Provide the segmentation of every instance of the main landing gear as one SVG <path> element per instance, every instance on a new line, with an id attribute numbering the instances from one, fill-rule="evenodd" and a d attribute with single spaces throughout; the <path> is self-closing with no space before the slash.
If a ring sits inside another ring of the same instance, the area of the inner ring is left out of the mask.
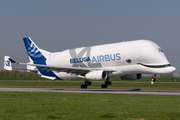
<path id="1" fill-rule="evenodd" d="M 82 90 L 83 89 L 86 89 L 88 85 L 90 86 L 91 85 L 91 81 L 86 80 L 85 79 L 84 84 L 81 85 Z"/>
<path id="2" fill-rule="evenodd" d="M 85 79 L 84 84 L 81 85 L 82 90 L 83 89 L 86 89 L 88 85 L 90 86 L 91 85 L 91 81 L 86 80 Z M 112 84 L 111 80 L 110 82 L 108 78 L 105 82 L 105 84 L 103 84 L 102 83 L 101 88 L 107 88 L 109 84 L 110 86 Z"/>
<path id="3" fill-rule="evenodd" d="M 112 84 L 111 80 L 110 82 L 108 78 L 105 82 L 105 84 L 103 84 L 102 83 L 101 88 L 107 88 L 107 86 Z"/>

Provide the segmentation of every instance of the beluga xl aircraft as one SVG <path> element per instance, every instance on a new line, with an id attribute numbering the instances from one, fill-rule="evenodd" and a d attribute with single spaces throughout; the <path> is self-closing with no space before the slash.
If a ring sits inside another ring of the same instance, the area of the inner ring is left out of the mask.
<path id="1" fill-rule="evenodd" d="M 176 69 L 175 67 L 171 66 L 166 57 L 161 47 L 155 43 L 151 41 L 147 40 L 139 40 L 123 42 L 108 44 L 99 45 L 88 47 L 83 47 L 72 49 L 70 49 L 59 52 L 52 53 L 48 51 L 41 49 L 28 37 L 23 39 L 27 52 L 30 62 L 24 63 L 17 62 L 9 57 L 10 56 L 5 56 L 4 68 L 8 70 L 12 70 L 12 64 L 19 64 L 26 65 L 28 71 L 38 74 L 42 77 L 54 80 L 55 79 L 64 80 L 81 79 L 85 79 L 85 83 L 81 85 L 81 88 L 87 88 L 88 85 L 92 85 L 90 80 L 103 80 L 106 82 L 100 86 L 103 88 L 107 88 L 108 85 L 111 85 L 110 77 L 116 77 L 120 76 L 122 80 L 136 80 L 141 78 L 142 74 L 160 75 L 169 74 L 173 73 Z"/>

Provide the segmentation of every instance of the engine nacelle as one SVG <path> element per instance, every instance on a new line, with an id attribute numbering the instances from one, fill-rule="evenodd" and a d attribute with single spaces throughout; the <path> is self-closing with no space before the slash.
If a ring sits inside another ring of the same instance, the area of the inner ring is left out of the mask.
<path id="1" fill-rule="evenodd" d="M 139 74 L 131 74 L 129 75 L 121 76 L 121 79 L 124 80 L 136 80 L 141 79 L 141 76 L 143 75 Z"/>
<path id="2" fill-rule="evenodd" d="M 104 71 L 93 71 L 88 73 L 85 75 L 85 77 L 86 79 L 91 80 L 105 80 L 107 77 L 107 73 Z"/>

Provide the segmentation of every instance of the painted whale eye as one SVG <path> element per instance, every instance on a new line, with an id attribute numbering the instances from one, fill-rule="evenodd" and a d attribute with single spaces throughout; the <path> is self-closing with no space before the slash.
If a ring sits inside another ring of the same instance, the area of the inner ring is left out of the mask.
<path id="1" fill-rule="evenodd" d="M 128 63 L 131 63 L 133 61 L 129 59 L 126 59 L 127 64 Z"/>

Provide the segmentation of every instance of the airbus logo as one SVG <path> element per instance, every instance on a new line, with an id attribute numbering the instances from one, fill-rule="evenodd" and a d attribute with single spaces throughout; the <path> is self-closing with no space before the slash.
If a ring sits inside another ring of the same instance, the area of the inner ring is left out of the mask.
<path id="1" fill-rule="evenodd" d="M 76 58 L 70 59 L 70 62 L 71 64 L 76 63 L 81 63 L 91 61 L 91 63 L 97 63 L 106 62 L 110 61 L 121 60 L 120 53 L 115 53 L 117 54 L 109 54 L 103 55 L 93 56 L 91 60 L 90 57 Z"/>
<path id="2" fill-rule="evenodd" d="M 108 54 L 104 55 L 94 56 L 92 58 L 92 63 L 105 62 L 119 60 L 121 60 L 120 53 L 115 53 L 117 54 Z"/>
<path id="3" fill-rule="evenodd" d="M 93 56 L 89 55 L 91 54 L 91 47 L 83 47 L 81 51 L 77 53 L 76 50 L 77 49 L 71 49 L 70 48 L 69 53 L 71 57 L 71 59 L 69 59 L 70 64 L 72 64 L 72 67 L 77 67 L 90 68 L 88 67 L 95 68 L 102 67 L 102 63 L 104 62 L 117 61 L 121 60 L 120 53 L 105 54 L 101 54 L 96 56 L 95 55 Z"/>

